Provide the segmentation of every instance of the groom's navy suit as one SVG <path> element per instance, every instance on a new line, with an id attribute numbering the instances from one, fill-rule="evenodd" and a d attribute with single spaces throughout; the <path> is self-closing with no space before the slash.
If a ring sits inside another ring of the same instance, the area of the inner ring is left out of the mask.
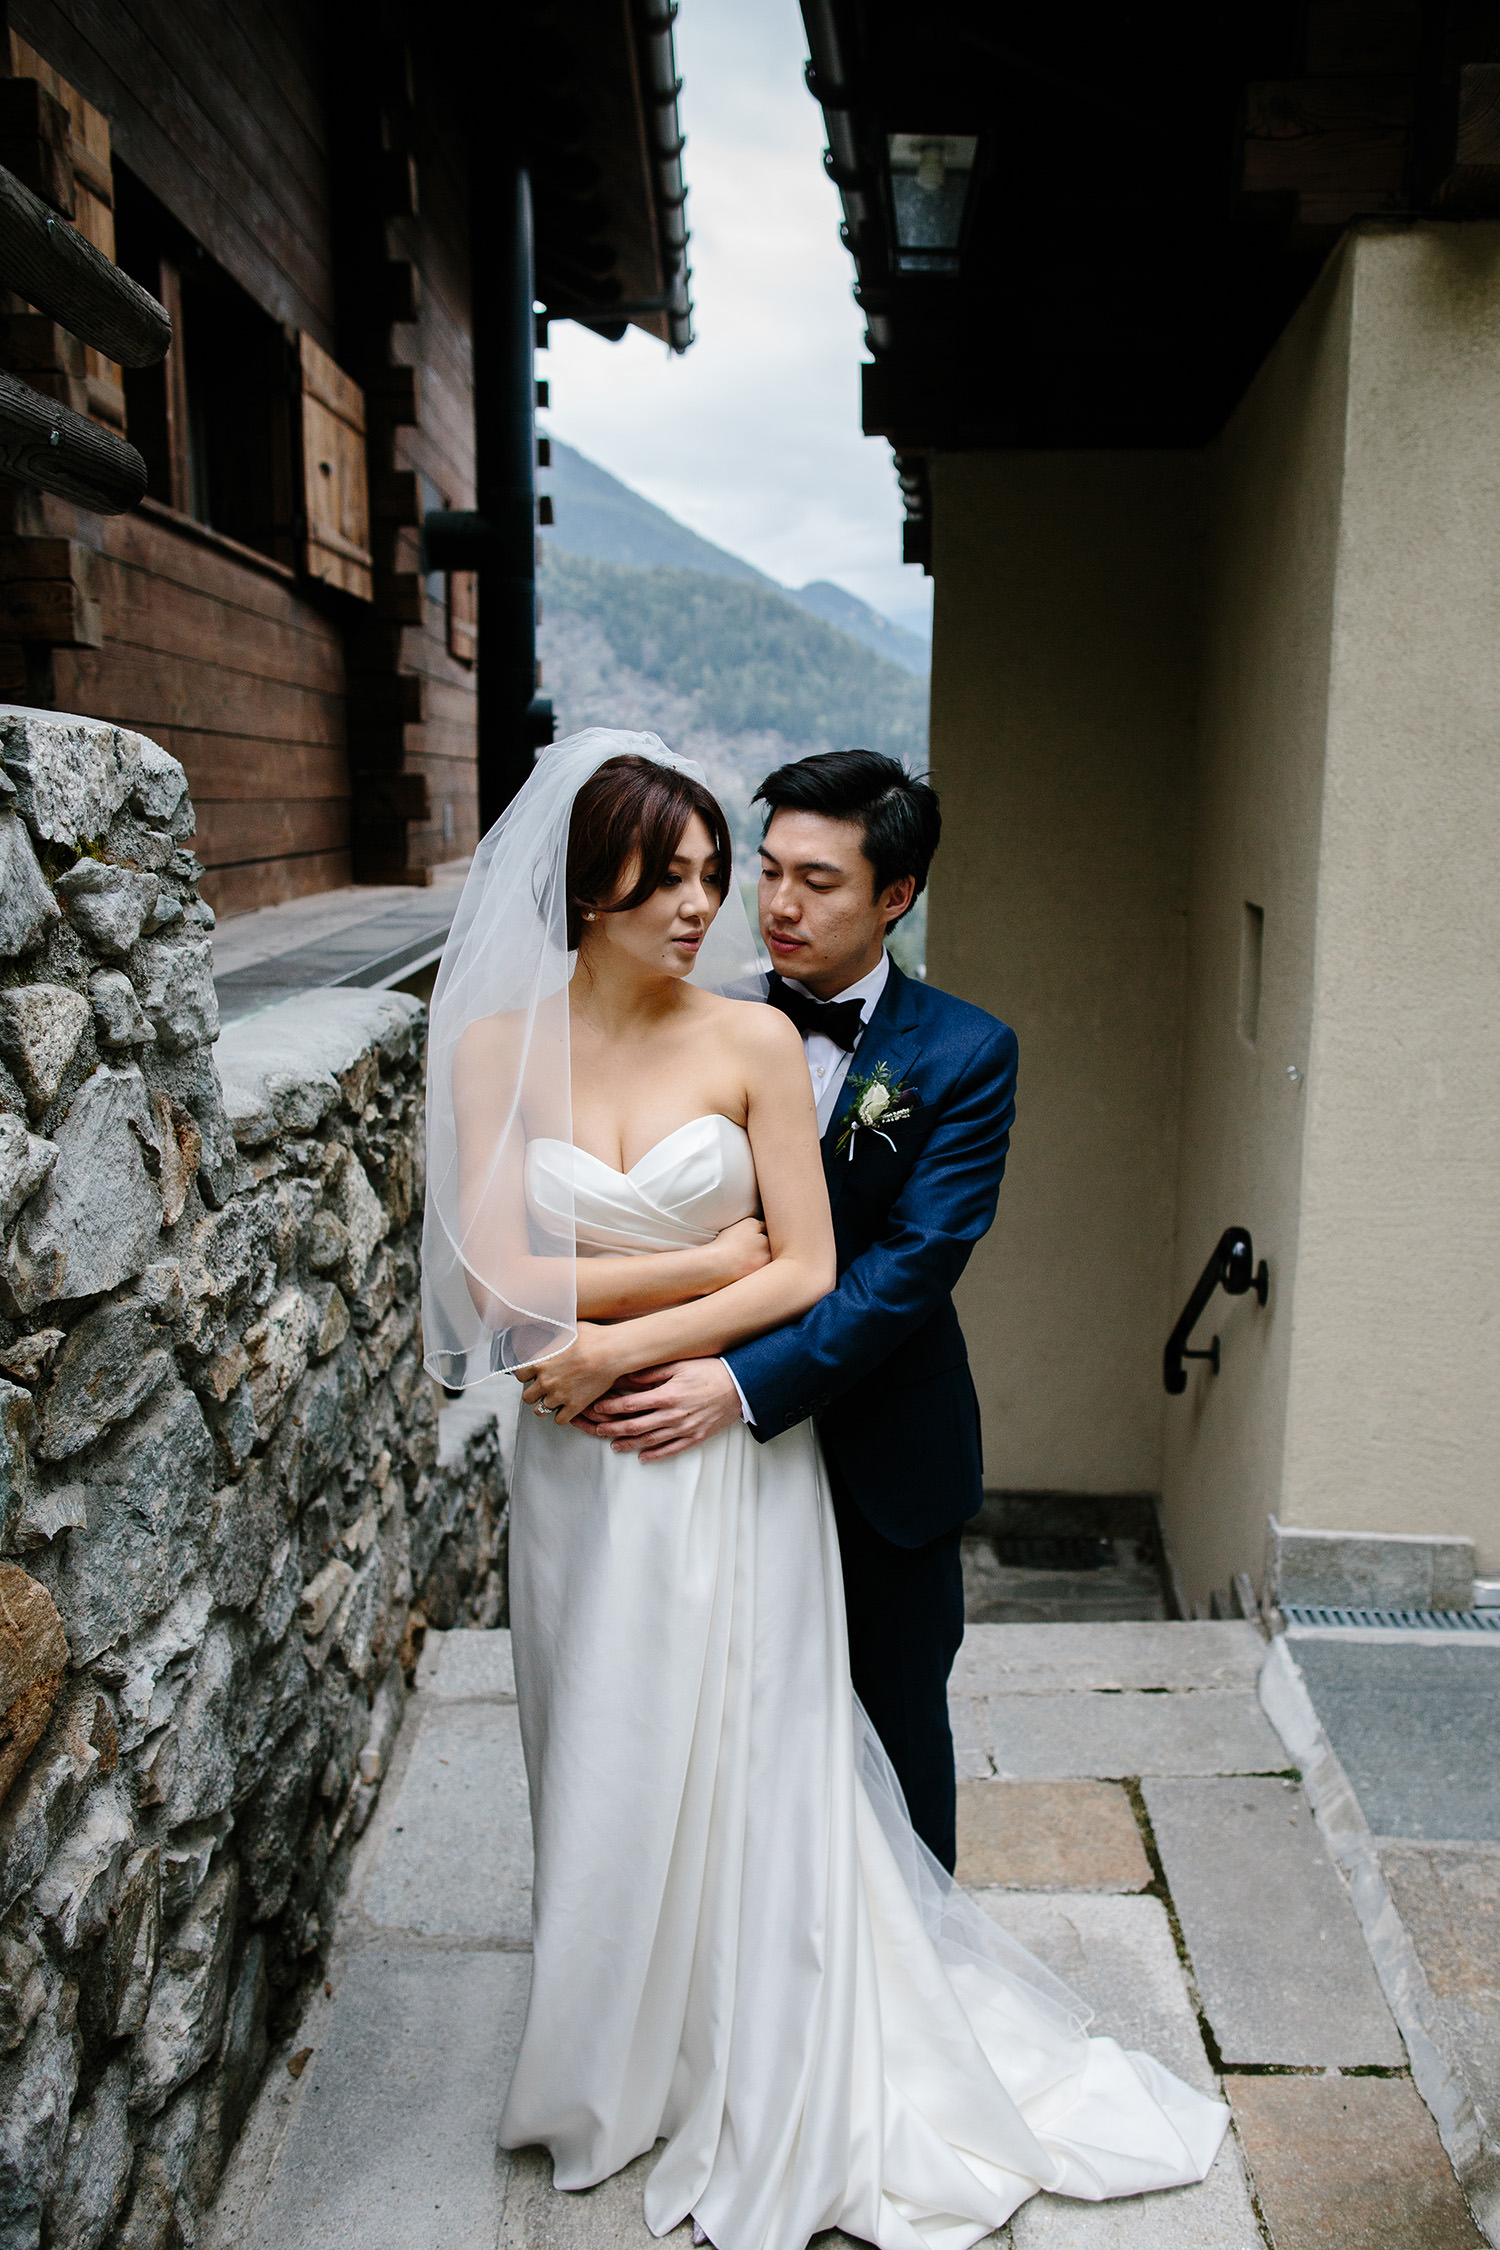
<path id="1" fill-rule="evenodd" d="M 995 1214 L 1014 1112 L 1017 1042 L 1009 1027 L 969 1004 L 906 978 L 892 961 L 887 981 L 859 1042 L 822 1146 L 836 1240 L 839 1283 L 803 1317 L 725 1354 L 763 1442 L 809 1416 L 815 1417 L 834 1491 L 843 1557 L 854 1685 L 896 1766 L 917 1830 L 951 1869 L 954 1853 L 954 1777 L 945 1683 L 964 1628 L 959 1531 L 983 1498 L 979 1412 L 951 1292 Z M 914 1114 L 882 1138 L 864 1128 L 836 1153 L 861 1082 L 883 1061 L 893 1084 L 915 1090 Z"/>

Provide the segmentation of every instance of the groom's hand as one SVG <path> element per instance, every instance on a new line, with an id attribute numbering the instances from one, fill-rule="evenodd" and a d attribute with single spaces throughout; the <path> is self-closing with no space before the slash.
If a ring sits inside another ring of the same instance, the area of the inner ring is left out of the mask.
<path id="1" fill-rule="evenodd" d="M 625 1378 L 574 1422 L 576 1428 L 591 1429 L 618 1452 L 638 1452 L 645 1461 L 663 1459 L 697 1445 L 743 1419 L 739 1395 L 722 1359 L 689 1359 L 641 1371 Z"/>

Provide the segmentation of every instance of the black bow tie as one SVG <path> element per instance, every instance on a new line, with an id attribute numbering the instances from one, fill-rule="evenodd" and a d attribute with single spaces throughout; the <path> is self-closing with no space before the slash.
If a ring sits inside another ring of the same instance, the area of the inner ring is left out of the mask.
<path id="1" fill-rule="evenodd" d="M 845 1051 L 852 1054 L 863 1029 L 863 1005 L 858 999 L 822 1001 L 792 988 L 777 975 L 772 973 L 767 996 L 770 1003 L 788 1017 L 803 1037 L 816 1035 L 828 1038 Z"/>

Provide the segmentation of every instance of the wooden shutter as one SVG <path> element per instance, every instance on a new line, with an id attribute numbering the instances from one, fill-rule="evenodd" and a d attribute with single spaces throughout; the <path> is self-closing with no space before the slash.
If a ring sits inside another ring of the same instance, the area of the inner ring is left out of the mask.
<path id="1" fill-rule="evenodd" d="M 37 80 L 68 112 L 75 193 L 74 223 L 80 233 L 113 262 L 115 258 L 111 141 L 109 120 L 91 104 L 13 29 L 8 35 L 11 76 Z M 83 348 L 88 413 L 95 419 L 121 430 L 126 426 L 122 371 L 119 366 L 91 346 Z"/>
<path id="2" fill-rule="evenodd" d="M 299 335 L 303 504 L 306 526 L 302 563 L 305 573 L 367 601 L 373 598 L 373 580 L 363 392 L 305 332 Z"/>
<path id="3" fill-rule="evenodd" d="M 458 661 L 466 665 L 473 665 L 477 658 L 478 626 L 477 577 L 473 571 L 453 571 L 448 574 L 447 591 L 447 635 L 449 652 Z"/>

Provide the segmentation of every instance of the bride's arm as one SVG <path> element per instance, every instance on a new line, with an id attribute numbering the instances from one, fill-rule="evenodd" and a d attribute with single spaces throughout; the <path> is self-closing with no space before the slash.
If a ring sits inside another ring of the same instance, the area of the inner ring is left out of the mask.
<path id="1" fill-rule="evenodd" d="M 545 1301 L 556 1286 L 555 1262 L 533 1253 L 519 1218 L 525 1207 L 519 1179 L 519 1135 L 495 1163 L 491 1153 L 495 1089 L 515 1067 L 506 1045 L 516 1037 L 512 1022 L 488 1017 L 469 1027 L 454 1054 L 453 1085 L 467 1286 L 477 1310 L 492 1325 L 503 1326 L 519 1305 Z M 717 1292 L 764 1267 L 769 1255 L 764 1226 L 747 1218 L 704 1245 L 663 1252 L 579 1258 L 576 1269 L 577 1315 L 582 1320 L 616 1322 Z"/>
<path id="2" fill-rule="evenodd" d="M 602 1327 L 581 1326 L 577 1343 L 534 1371 L 524 1370 L 527 1400 L 555 1406 L 559 1422 L 572 1420 L 624 1374 L 674 1358 L 709 1357 L 797 1317 L 829 1292 L 836 1279 L 833 1235 L 810 1085 L 797 1032 L 778 1011 L 747 1006 L 737 1012 L 734 1034 L 746 1077 L 748 1133 L 759 1179 L 771 1262 L 705 1298 Z"/>

